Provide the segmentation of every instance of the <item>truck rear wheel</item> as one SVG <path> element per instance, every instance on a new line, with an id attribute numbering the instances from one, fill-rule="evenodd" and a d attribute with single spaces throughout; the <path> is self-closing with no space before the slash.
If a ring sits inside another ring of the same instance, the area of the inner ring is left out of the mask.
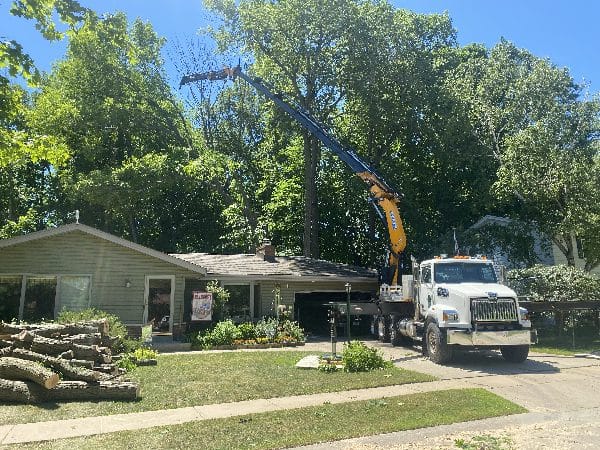
<path id="1" fill-rule="evenodd" d="M 378 337 L 380 341 L 385 343 L 390 342 L 390 320 L 388 316 L 380 316 L 377 323 L 378 331 Z"/>
<path id="2" fill-rule="evenodd" d="M 453 355 L 453 348 L 447 344 L 445 331 L 440 330 L 436 323 L 430 322 L 426 329 L 424 343 L 427 347 L 427 352 L 431 361 L 437 364 L 443 364 L 450 361 Z"/>
<path id="3" fill-rule="evenodd" d="M 527 359 L 529 351 L 529 345 L 516 345 L 512 346 L 504 346 L 500 348 L 502 356 L 504 357 L 504 359 L 510 362 L 519 363 L 523 362 Z"/>

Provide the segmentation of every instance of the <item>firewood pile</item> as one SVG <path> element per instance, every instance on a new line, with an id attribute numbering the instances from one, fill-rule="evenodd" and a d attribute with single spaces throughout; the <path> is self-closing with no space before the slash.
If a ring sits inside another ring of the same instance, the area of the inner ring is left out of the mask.
<path id="1" fill-rule="evenodd" d="M 113 362 L 110 346 L 113 340 L 108 334 L 108 322 L 104 320 L 96 320 L 83 323 L 61 325 L 57 324 L 21 325 L 0 323 L 0 402 L 34 403 L 69 400 L 133 400 L 139 397 L 139 387 L 136 383 L 122 379 L 122 374 Z"/>

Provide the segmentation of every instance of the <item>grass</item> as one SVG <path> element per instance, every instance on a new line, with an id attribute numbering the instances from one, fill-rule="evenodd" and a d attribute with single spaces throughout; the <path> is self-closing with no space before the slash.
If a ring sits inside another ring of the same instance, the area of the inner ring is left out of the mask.
<path id="1" fill-rule="evenodd" d="M 355 437 L 372 435 L 526 412 L 523 408 L 483 389 L 456 389 L 340 404 L 326 404 L 319 406 L 211 420 L 133 431 L 120 432 L 96 436 L 61 440 L 45 443 L 14 446 L 13 449 L 38 448 L 67 449 L 84 448 L 91 450 L 113 448 L 143 449 L 150 448 L 161 449 L 200 448 L 213 450 L 222 449 L 271 449 L 311 444 Z"/>
<path id="2" fill-rule="evenodd" d="M 575 336 L 575 344 L 574 346 L 572 336 L 565 335 L 561 337 L 549 336 L 540 336 L 538 344 L 531 347 L 531 351 L 536 352 L 570 356 L 579 353 L 589 353 L 593 351 L 600 351 L 600 336 L 584 337 Z"/>
<path id="3" fill-rule="evenodd" d="M 0 409 L 0 424 L 24 423 L 165 409 L 284 396 L 338 391 L 410 383 L 432 381 L 434 377 L 393 367 L 389 369 L 365 373 L 325 373 L 314 370 L 301 370 L 293 366 L 308 352 L 290 351 L 276 352 L 238 352 L 170 355 L 159 355 L 158 366 L 138 367 L 132 376 L 140 382 L 142 400 L 130 402 L 113 402 L 107 401 L 54 403 L 35 405 L 3 405 Z"/>

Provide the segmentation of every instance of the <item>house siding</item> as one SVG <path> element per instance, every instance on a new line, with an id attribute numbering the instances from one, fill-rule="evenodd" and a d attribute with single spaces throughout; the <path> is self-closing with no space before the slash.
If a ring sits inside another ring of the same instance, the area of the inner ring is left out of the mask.
<path id="1" fill-rule="evenodd" d="M 174 307 L 174 323 L 178 322 L 183 313 L 184 282 L 186 276 L 198 277 L 198 274 L 164 261 L 80 231 L 71 232 L 25 242 L 0 249 L 0 274 L 33 275 L 91 275 L 91 306 L 119 316 L 126 324 L 141 324 L 144 310 L 145 275 L 175 275 Z M 131 281 L 131 287 L 125 287 L 125 280 Z"/>

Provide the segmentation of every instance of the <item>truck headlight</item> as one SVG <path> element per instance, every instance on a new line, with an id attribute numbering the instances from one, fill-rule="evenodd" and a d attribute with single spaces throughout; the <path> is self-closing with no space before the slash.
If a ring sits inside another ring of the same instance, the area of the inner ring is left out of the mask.
<path id="1" fill-rule="evenodd" d="M 448 289 L 442 287 L 438 287 L 437 291 L 437 295 L 441 297 L 449 297 L 449 293 Z"/>
<path id="2" fill-rule="evenodd" d="M 530 319 L 529 313 L 527 309 L 523 307 L 519 307 L 519 316 L 521 321 L 529 321 Z"/>
<path id="3" fill-rule="evenodd" d="M 459 316 L 457 311 L 453 310 L 444 310 L 442 316 L 443 321 L 446 322 L 456 322 L 459 320 Z"/>

